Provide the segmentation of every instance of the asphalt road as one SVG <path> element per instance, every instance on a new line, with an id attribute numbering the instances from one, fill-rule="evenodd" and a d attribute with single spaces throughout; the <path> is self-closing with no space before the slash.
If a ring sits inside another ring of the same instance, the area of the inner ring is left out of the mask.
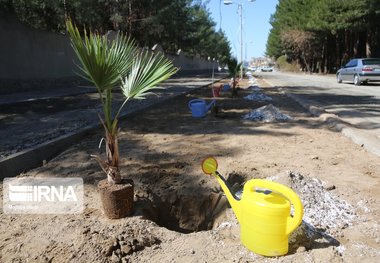
<path id="1" fill-rule="evenodd" d="M 281 87 L 285 92 L 298 98 L 306 105 L 319 107 L 329 113 L 335 114 L 341 121 L 345 128 L 341 131 L 353 140 L 353 141 L 364 146 L 373 153 L 380 155 L 380 83 L 371 83 L 367 85 L 356 86 L 351 83 L 347 83 L 337 84 L 335 76 L 331 75 L 326 76 L 303 74 L 295 74 L 276 72 L 260 73 L 255 74 L 263 77 L 268 83 L 274 86 Z"/>

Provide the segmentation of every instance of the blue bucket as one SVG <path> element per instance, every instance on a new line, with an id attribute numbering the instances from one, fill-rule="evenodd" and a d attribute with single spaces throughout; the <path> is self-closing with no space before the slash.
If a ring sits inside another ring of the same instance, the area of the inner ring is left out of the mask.
<path id="1" fill-rule="evenodd" d="M 189 100 L 188 106 L 192 113 L 192 117 L 199 118 L 205 117 L 207 113 L 207 111 L 211 108 L 214 103 L 215 105 L 215 100 L 214 100 L 208 105 L 207 105 L 205 100 L 201 99 L 194 99 L 190 101 Z"/>
<path id="2" fill-rule="evenodd" d="M 223 87 L 223 91 L 229 91 L 231 87 L 230 86 L 229 84 L 224 84 Z"/>

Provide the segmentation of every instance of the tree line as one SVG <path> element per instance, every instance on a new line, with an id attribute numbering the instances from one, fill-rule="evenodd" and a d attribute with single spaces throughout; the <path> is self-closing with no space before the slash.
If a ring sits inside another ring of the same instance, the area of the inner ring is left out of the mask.
<path id="1" fill-rule="evenodd" d="M 276 59 L 280 62 L 280 66 L 293 63 L 299 65 L 303 70 L 311 72 L 330 73 L 335 72 L 351 58 L 366 57 L 380 57 L 380 0 L 306 0 L 280 0 L 273 15 L 270 20 L 272 27 L 267 41 L 266 54 Z"/>
<path id="2" fill-rule="evenodd" d="M 2 10 L 17 16 L 19 20 L 34 28 L 58 32 L 66 32 L 65 21 L 68 17 L 81 29 L 85 28 L 102 33 L 112 30 L 118 30 L 131 36 L 142 46 L 151 47 L 156 44 L 160 44 L 166 52 L 176 52 L 180 50 L 191 55 L 199 54 L 203 57 L 216 58 L 225 62 L 231 57 L 230 44 L 224 32 L 215 28 L 215 24 L 207 8 L 207 0 L 204 4 L 201 0 L 0 0 Z"/>

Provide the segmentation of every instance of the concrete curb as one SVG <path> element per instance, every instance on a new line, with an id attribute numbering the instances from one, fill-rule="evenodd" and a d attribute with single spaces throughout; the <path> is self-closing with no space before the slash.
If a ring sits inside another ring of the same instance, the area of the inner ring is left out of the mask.
<path id="1" fill-rule="evenodd" d="M 336 131 L 340 132 L 345 136 L 351 139 L 354 143 L 359 145 L 368 151 L 376 155 L 380 156 L 380 140 L 376 136 L 362 131 L 352 126 L 351 124 L 344 121 L 338 116 L 332 113 L 327 112 L 322 108 L 314 106 L 312 101 L 305 99 L 303 99 L 296 95 L 288 93 L 282 88 L 278 89 L 284 94 L 299 104 L 313 115 L 313 116 L 318 117 L 332 129 Z M 265 81 L 269 86 L 276 87 L 270 81 L 263 79 L 261 80 Z"/>
<path id="2" fill-rule="evenodd" d="M 52 158 L 56 156 L 66 148 L 66 146 L 79 140 L 99 126 L 99 125 L 91 127 L 86 127 L 77 132 L 70 133 L 52 140 L 46 142 L 34 147 L 17 153 L 9 156 L 0 162 L 0 179 L 7 177 L 12 177 L 28 170 L 34 168 L 41 166 L 47 161 L 51 160 Z"/>
<path id="3" fill-rule="evenodd" d="M 0 179 L 7 177 L 12 177 L 31 169 L 41 166 L 46 162 L 52 159 L 65 150 L 69 145 L 74 143 L 100 128 L 101 124 L 93 124 L 85 127 L 77 131 L 73 132 L 43 143 L 39 145 L 11 155 L 0 161 Z M 120 120 L 143 112 L 180 96 L 186 95 L 212 84 L 211 81 L 210 83 L 190 90 L 179 93 L 170 97 L 164 97 L 158 101 L 147 105 L 135 110 L 122 114 L 119 118 Z M 221 79 L 215 79 L 213 83 L 220 81 Z"/>

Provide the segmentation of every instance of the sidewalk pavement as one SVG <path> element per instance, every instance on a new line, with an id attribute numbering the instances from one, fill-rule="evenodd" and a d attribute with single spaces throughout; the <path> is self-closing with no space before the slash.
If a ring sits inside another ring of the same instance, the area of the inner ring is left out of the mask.
<path id="1" fill-rule="evenodd" d="M 85 86 L 79 86 L 77 87 L 62 88 L 58 88 L 51 90 L 47 89 L 41 90 L 24 92 L 7 94 L 2 94 L 0 97 L 0 105 L 7 105 L 16 103 L 27 102 L 31 102 L 39 100 L 43 100 L 62 97 L 79 95 L 88 93 L 97 92 L 95 87 Z"/>

